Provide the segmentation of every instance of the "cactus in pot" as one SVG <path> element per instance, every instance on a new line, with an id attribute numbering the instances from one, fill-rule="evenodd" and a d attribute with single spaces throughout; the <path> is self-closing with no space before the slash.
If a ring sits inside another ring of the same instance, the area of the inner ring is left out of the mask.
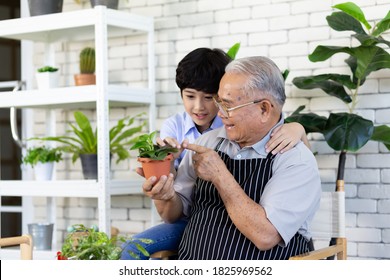
<path id="1" fill-rule="evenodd" d="M 80 58 L 79 66 L 80 70 L 80 74 L 77 74 L 73 77 L 75 77 L 75 84 L 78 85 L 89 85 L 94 84 L 96 83 L 95 70 L 95 49 L 91 47 L 84 47 L 86 48 L 82 49 L 79 56 Z"/>

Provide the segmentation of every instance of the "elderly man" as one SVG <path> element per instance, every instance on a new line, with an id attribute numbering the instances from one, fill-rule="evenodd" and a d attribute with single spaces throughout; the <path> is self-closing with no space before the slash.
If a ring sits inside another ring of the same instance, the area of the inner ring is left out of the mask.
<path id="1" fill-rule="evenodd" d="M 212 131 L 198 138 L 195 145 L 183 142 L 183 146 L 190 150 L 183 159 L 175 179 L 172 174 L 161 177 L 159 181 L 152 177 L 143 184 L 144 193 L 153 199 L 159 213 L 164 221 L 173 222 L 185 215 L 189 218 L 179 249 L 179 259 L 287 259 L 291 256 L 309 251 L 310 234 L 308 227 L 319 205 L 321 186 L 316 160 L 310 150 L 301 142 L 288 152 L 274 155 L 266 152 L 265 144 L 269 140 L 273 129 L 283 124 L 282 108 L 285 101 L 284 80 L 278 67 L 266 57 L 249 57 L 232 61 L 226 68 L 226 72 L 221 81 L 219 91 L 215 103 L 219 110 L 218 116 L 223 120 L 224 127 Z"/>

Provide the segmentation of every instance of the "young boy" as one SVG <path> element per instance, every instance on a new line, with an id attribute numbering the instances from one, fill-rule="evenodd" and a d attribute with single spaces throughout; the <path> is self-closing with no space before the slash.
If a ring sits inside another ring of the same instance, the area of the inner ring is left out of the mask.
<path id="1" fill-rule="evenodd" d="M 180 61 L 176 70 L 176 83 L 180 90 L 185 112 L 176 114 L 166 120 L 163 124 L 160 131 L 160 138 L 156 139 L 159 145 L 169 144 L 179 149 L 179 152 L 175 154 L 175 160 L 174 165 L 176 170 L 186 152 L 181 146 L 184 140 L 192 143 L 202 134 L 214 129 L 222 126 L 222 121 L 217 115 L 218 109 L 213 100 L 213 96 L 217 94 L 219 87 L 219 82 L 225 72 L 225 67 L 231 60 L 225 52 L 219 49 L 198 48 L 188 54 Z M 140 243 L 150 254 L 163 250 L 175 250 L 178 248 L 187 220 L 184 218 L 172 224 L 164 223 L 150 228 L 145 231 L 135 235 L 134 238 L 143 238 L 153 240 L 151 244 Z M 307 143 L 305 131 L 301 125 L 297 123 L 286 124 L 275 130 L 270 141 L 268 142 L 267 151 L 272 151 L 272 153 L 283 152 L 294 146 L 301 138 Z M 122 255 L 122 259 L 134 259 L 129 252 L 133 252 L 141 259 L 147 259 L 134 245 L 129 243 L 125 245 Z M 143 175 L 142 169 L 138 169 L 137 173 Z"/>

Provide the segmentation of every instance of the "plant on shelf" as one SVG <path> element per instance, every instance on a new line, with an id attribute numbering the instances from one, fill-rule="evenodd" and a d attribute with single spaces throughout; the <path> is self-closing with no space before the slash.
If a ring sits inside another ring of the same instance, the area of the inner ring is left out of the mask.
<path id="1" fill-rule="evenodd" d="M 145 178 L 150 178 L 151 176 L 155 176 L 158 178 L 164 175 L 168 175 L 170 171 L 171 167 L 171 163 L 173 160 L 173 155 L 171 155 L 179 150 L 168 145 L 160 146 L 154 143 L 154 141 L 157 131 L 150 132 L 152 133 L 139 135 L 134 144 L 130 149 L 133 150 L 138 150 L 138 161 L 142 163 L 142 167 L 144 172 Z"/>
<path id="2" fill-rule="evenodd" d="M 80 59 L 79 64 L 80 74 L 78 74 L 74 75 L 75 83 L 77 85 L 87 85 L 96 84 L 95 67 L 95 49 L 91 47 L 87 47 L 83 49 L 82 49 L 79 56 Z"/>
<path id="3" fill-rule="evenodd" d="M 93 8 L 98 5 L 102 5 L 108 7 L 106 8 L 114 9 L 118 9 L 119 0 L 90 0 L 91 7 Z M 75 0 L 76 3 L 81 4 L 82 1 L 80 0 Z"/>
<path id="4" fill-rule="evenodd" d="M 42 145 L 44 146 L 37 146 L 30 148 L 28 148 L 26 154 L 22 158 L 22 163 L 29 165 L 34 169 L 35 175 L 36 180 L 50 180 L 52 177 L 54 162 L 58 162 L 62 160 L 62 152 L 57 148 L 53 148 L 49 147 Z"/>
<path id="5" fill-rule="evenodd" d="M 330 27 L 337 31 L 353 31 L 352 38 L 358 41 L 352 46 L 317 46 L 309 58 L 313 62 L 323 61 L 338 53 L 344 53 L 350 56 L 345 61 L 350 70 L 350 75 L 333 73 L 310 76 L 296 77 L 292 81 L 295 86 L 301 89 L 319 89 L 331 96 L 338 98 L 348 106 L 348 112 L 331 113 L 328 117 L 320 116 L 314 113 L 302 113 L 305 106 L 300 107 L 286 120 L 299 122 L 304 126 L 307 133 L 315 132 L 323 134 L 325 139 L 329 146 L 340 153 L 337 181 L 343 180 L 346 155 L 347 151 L 353 152 L 358 150 L 370 140 L 382 142 L 390 151 L 390 128 L 385 125 L 375 126 L 372 121 L 364 118 L 354 113 L 358 102 L 359 90 L 371 73 L 383 69 L 390 69 L 390 55 L 386 50 L 390 45 L 390 41 L 385 40 L 382 36 L 390 27 L 390 12 L 380 21 L 372 27 L 367 21 L 363 12 L 357 5 L 352 2 L 348 2 L 332 6 L 340 11 L 334 12 L 326 18 Z"/>
<path id="6" fill-rule="evenodd" d="M 57 68 L 50 66 L 45 66 L 40 68 L 39 69 L 38 67 L 37 72 L 41 73 L 46 72 L 54 72 L 58 71 L 58 68 Z"/>
<path id="7" fill-rule="evenodd" d="M 63 0 L 28 0 L 28 5 L 30 13 L 31 16 L 35 16 L 48 14 L 57 13 L 61 13 L 63 8 Z"/>
<path id="8" fill-rule="evenodd" d="M 43 89 L 54 88 L 58 87 L 59 81 L 59 75 L 58 68 L 50 66 L 44 66 L 42 67 L 37 69 L 37 71 L 36 76 L 38 89 Z"/>
<path id="9" fill-rule="evenodd" d="M 61 151 L 72 154 L 72 162 L 74 163 L 81 156 L 83 171 L 87 168 L 92 168 L 92 174 L 88 176 L 84 173 L 84 177 L 89 177 L 85 179 L 96 179 L 97 169 L 97 154 L 98 144 L 97 129 L 92 128 L 90 121 L 86 115 L 80 111 L 75 111 L 74 116 L 77 126 L 69 123 L 71 130 L 67 131 L 74 135 L 68 136 L 44 137 L 39 139 L 47 141 L 54 141 L 59 142 L 64 145 L 58 147 Z M 134 126 L 135 119 L 141 116 L 145 113 L 140 113 L 133 117 L 129 116 L 121 119 L 109 130 L 109 135 L 110 155 L 117 155 L 117 163 L 130 157 L 130 154 L 128 148 L 137 139 L 134 135 L 139 132 L 141 132 L 146 123 L 144 120 L 139 126 Z M 85 163 L 83 156 L 86 156 L 91 155 L 93 158 L 93 163 Z"/>
<path id="10" fill-rule="evenodd" d="M 149 244 L 153 242 L 148 239 L 126 239 L 123 237 L 114 236 L 109 238 L 105 232 L 99 232 L 97 225 L 87 229 L 83 224 L 76 224 L 68 228 L 68 234 L 65 239 L 60 252 L 57 252 L 57 260 L 119 260 L 123 250 L 120 245 L 126 242 L 130 242 L 134 244 L 140 252 L 146 256 L 150 256 L 140 243 Z M 135 257 L 137 257 L 133 252 L 128 252 Z"/>

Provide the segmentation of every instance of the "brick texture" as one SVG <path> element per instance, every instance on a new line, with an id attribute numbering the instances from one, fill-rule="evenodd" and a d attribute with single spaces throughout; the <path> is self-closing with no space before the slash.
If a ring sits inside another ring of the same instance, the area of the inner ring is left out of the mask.
<path id="1" fill-rule="evenodd" d="M 318 44 L 337 45 L 346 45 L 350 43 L 347 32 L 335 32 L 328 27 L 325 18 L 332 10 L 335 0 L 229 0 L 219 1 L 197 0 L 186 1 L 168 0 L 149 0 L 145 1 L 129 1 L 120 5 L 120 9 L 133 13 L 155 17 L 156 74 L 157 130 L 161 127 L 163 120 L 176 112 L 183 110 L 174 77 L 177 62 L 188 52 L 198 47 L 220 48 L 226 50 L 236 42 L 241 42 L 241 48 L 237 56 L 260 55 L 270 56 L 283 69 L 289 68 L 290 72 L 286 87 L 288 99 L 285 109 L 289 113 L 301 105 L 306 105 L 306 109 L 325 116 L 332 112 L 347 111 L 345 104 L 318 91 L 301 91 L 290 84 L 293 77 L 312 74 L 348 72 L 344 62 L 345 56 L 336 56 L 329 61 L 313 63 L 307 57 Z M 370 140 L 360 151 L 348 154 L 345 175 L 347 197 L 347 223 L 348 255 L 350 259 L 390 259 L 390 158 L 386 147 Z M 109 57 L 110 82 L 143 85 L 147 82 L 146 61 L 146 43 L 140 36 L 133 38 L 118 38 L 110 42 Z M 372 120 L 376 124 L 390 124 L 390 83 L 389 70 L 373 73 L 361 90 L 357 113 Z M 150 226 L 150 200 L 136 194 L 136 196 L 114 197 L 112 201 L 112 224 L 128 235 L 138 232 Z M 87 200 L 63 199 L 57 212 L 59 235 L 72 223 L 97 223 L 97 207 L 94 202 Z M 333 187 L 335 182 L 338 156 L 326 143 L 321 135 L 313 134 L 308 136 L 317 158 L 324 187 Z M 77 55 L 84 42 L 57 45 L 59 65 L 65 69 L 60 81 L 65 85 L 73 84 L 72 75 L 77 69 Z M 369 21 L 382 19 L 390 8 L 389 0 L 359 0 L 354 2 L 362 7 Z M 57 178 L 81 179 L 80 164 L 72 165 L 69 160 L 57 165 Z M 127 178 L 130 172 L 127 168 L 134 170 L 136 161 L 130 158 L 129 163 L 116 167 L 113 172 L 114 178 Z M 65 123 L 72 117 L 59 110 L 58 115 L 60 133 L 67 129 Z M 44 134 L 44 114 L 37 113 L 35 133 Z M 64 12 L 81 8 L 72 0 L 64 0 Z M 43 57 L 44 46 L 38 45 L 36 49 L 35 63 L 40 64 Z M 37 200 L 36 203 L 40 219 L 44 216 L 44 202 Z M 147 110 L 142 108 L 116 112 L 118 118 L 122 113 L 131 114 Z"/>

